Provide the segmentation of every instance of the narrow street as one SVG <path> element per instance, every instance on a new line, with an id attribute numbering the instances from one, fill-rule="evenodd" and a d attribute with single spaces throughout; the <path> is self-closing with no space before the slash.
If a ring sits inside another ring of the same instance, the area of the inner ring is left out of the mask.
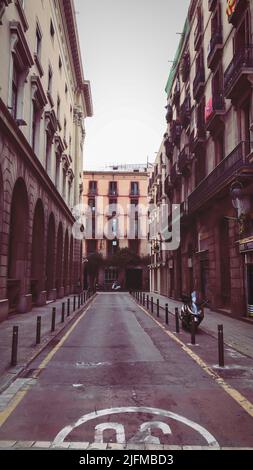
<path id="1" fill-rule="evenodd" d="M 252 417 L 189 356 L 183 348 L 137 305 L 128 293 L 100 293 L 65 335 L 56 339 L 53 349 L 49 347 L 38 356 L 19 380 L 21 387 L 11 398 L 9 405 L 1 414 L 0 441 L 15 441 L 30 442 L 41 441 L 59 446 L 69 445 L 78 442 L 100 443 L 143 444 L 193 446 L 253 447 Z M 240 392 L 244 388 L 245 395 L 252 403 L 252 376 L 248 375 L 245 381 L 240 376 Z M 213 340 L 200 331 L 201 343 L 206 343 L 207 355 L 212 361 Z M 248 367 L 248 358 L 241 356 L 240 362 Z M 236 380 L 229 384 L 236 388 Z M 201 348 L 193 350 L 197 355 Z"/>

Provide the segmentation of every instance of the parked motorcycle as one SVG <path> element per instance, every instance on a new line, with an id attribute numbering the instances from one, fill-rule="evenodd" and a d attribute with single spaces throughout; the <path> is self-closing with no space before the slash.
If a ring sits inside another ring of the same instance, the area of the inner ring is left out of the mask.
<path id="1" fill-rule="evenodd" d="M 182 298 L 183 304 L 181 308 L 180 314 L 180 318 L 183 329 L 184 328 L 190 331 L 191 327 L 193 321 L 195 324 L 195 328 L 197 328 L 200 324 L 204 318 L 204 306 L 209 302 L 207 301 L 201 302 L 197 302 L 196 297 L 196 293 L 194 292 L 189 296 L 183 296 Z"/>

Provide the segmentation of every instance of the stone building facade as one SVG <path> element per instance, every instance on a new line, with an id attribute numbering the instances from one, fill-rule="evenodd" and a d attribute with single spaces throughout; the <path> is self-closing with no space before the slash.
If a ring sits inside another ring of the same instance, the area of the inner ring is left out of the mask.
<path id="1" fill-rule="evenodd" d="M 91 208 L 91 228 L 90 233 L 85 233 L 83 248 L 84 259 L 94 253 L 100 253 L 105 261 L 120 249 L 127 248 L 139 258 L 146 258 L 148 254 L 147 233 L 147 168 L 136 165 L 126 165 L 123 169 L 119 167 L 112 171 L 84 171 L 83 176 L 84 191 L 83 196 L 83 203 L 85 208 Z M 97 281 L 101 285 L 109 289 L 114 281 L 120 282 L 121 286 L 126 289 L 144 289 L 148 287 L 148 276 L 147 265 L 135 264 L 122 268 L 118 266 L 104 266 L 100 268 Z M 88 273 L 88 263 L 84 263 L 84 271 Z M 86 282 L 90 281 L 85 274 Z"/>
<path id="2" fill-rule="evenodd" d="M 46 301 L 63 297 L 79 288 L 81 276 L 81 242 L 73 238 L 72 229 L 75 220 L 72 213 L 73 207 L 80 202 L 82 191 L 82 156 L 85 133 L 84 119 L 92 114 L 92 102 L 89 82 L 84 79 L 73 0 L 0 0 L 0 40 L 1 46 L 0 69 L 0 320 L 6 318 L 9 312 L 27 312 L 35 305 L 44 305 Z"/>
<path id="3" fill-rule="evenodd" d="M 227 1 L 215 0 L 191 0 L 182 36 L 166 88 L 167 96 L 166 116 L 167 128 L 162 141 L 159 156 L 150 179 L 149 194 L 151 200 L 156 198 L 158 204 L 167 203 L 171 211 L 171 204 L 181 204 L 181 244 L 178 250 L 155 255 L 151 267 L 152 288 L 168 296 L 179 299 L 194 288 L 210 301 L 210 307 L 238 316 L 252 315 L 253 293 L 252 219 L 253 215 L 252 197 L 253 183 L 252 147 L 253 137 L 253 2 L 245 0 Z M 159 164 L 159 159 L 163 159 L 164 171 Z M 156 260 L 163 256 L 163 265 Z M 163 170 L 165 177 L 160 178 Z"/>

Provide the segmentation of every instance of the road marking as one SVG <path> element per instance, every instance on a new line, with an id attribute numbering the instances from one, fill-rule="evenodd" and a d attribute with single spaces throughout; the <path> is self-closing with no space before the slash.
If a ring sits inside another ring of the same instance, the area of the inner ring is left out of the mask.
<path id="1" fill-rule="evenodd" d="M 104 431 L 109 430 L 115 430 L 116 432 L 116 442 L 120 444 L 126 443 L 125 442 L 125 434 L 124 427 L 122 424 L 109 422 L 111 423 L 102 423 L 96 426 L 95 429 L 95 435 L 94 442 L 97 443 L 104 443 L 103 436 Z"/>
<path id="2" fill-rule="evenodd" d="M 160 323 L 148 312 L 140 305 L 137 304 L 140 309 L 148 316 L 173 340 L 178 343 L 187 354 L 220 386 L 228 395 L 238 403 L 240 407 L 241 407 L 253 418 L 253 404 L 237 390 L 228 384 L 203 360 L 177 337 L 172 333 L 167 330 L 165 326 Z"/>
<path id="3" fill-rule="evenodd" d="M 85 415 L 80 418 L 74 423 L 63 428 L 57 435 L 54 440 L 54 445 L 56 447 L 64 443 L 66 437 L 76 428 L 90 421 L 101 417 L 115 414 L 130 413 L 141 413 L 157 415 L 162 417 L 166 417 L 180 422 L 193 429 L 197 432 L 206 440 L 207 444 L 211 447 L 220 447 L 214 436 L 208 432 L 205 428 L 194 422 L 189 419 L 175 413 L 165 410 L 156 408 L 146 407 L 117 407 L 97 411 L 89 413 Z"/>
<path id="4" fill-rule="evenodd" d="M 173 434 L 169 425 L 163 422 L 157 421 L 149 421 L 151 422 L 146 422 L 141 424 L 139 430 L 141 434 L 147 433 L 147 434 L 144 439 L 144 442 L 150 444 L 161 444 L 160 440 L 158 437 L 152 436 L 151 432 L 152 428 L 156 428 L 162 430 L 163 434 L 166 435 Z M 131 442 L 134 442 L 134 438 L 133 441 Z"/>
<path id="5" fill-rule="evenodd" d="M 92 305 L 94 298 L 91 303 L 87 307 L 80 316 L 66 333 L 56 346 L 52 349 L 41 363 L 38 368 L 33 375 L 33 378 L 36 378 L 45 367 L 63 344 L 69 336 L 74 329 L 86 314 Z M 0 427 L 2 426 L 23 399 L 33 384 L 28 384 L 25 391 L 19 391 L 4 410 L 0 412 Z"/>

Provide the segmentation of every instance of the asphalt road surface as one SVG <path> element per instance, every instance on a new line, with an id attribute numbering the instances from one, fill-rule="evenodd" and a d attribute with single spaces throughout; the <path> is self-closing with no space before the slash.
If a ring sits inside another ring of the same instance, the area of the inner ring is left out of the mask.
<path id="1" fill-rule="evenodd" d="M 2 413 L 2 425 L 0 429 L 0 440 L 66 442 L 113 442 L 133 444 L 147 443 L 156 444 L 203 446 L 253 447 L 253 421 L 251 416 L 199 365 L 141 309 L 127 293 L 100 293 L 68 333 L 56 340 L 54 345 L 44 351 L 32 364 L 20 380 L 21 390 L 13 396 L 12 405 Z"/>

